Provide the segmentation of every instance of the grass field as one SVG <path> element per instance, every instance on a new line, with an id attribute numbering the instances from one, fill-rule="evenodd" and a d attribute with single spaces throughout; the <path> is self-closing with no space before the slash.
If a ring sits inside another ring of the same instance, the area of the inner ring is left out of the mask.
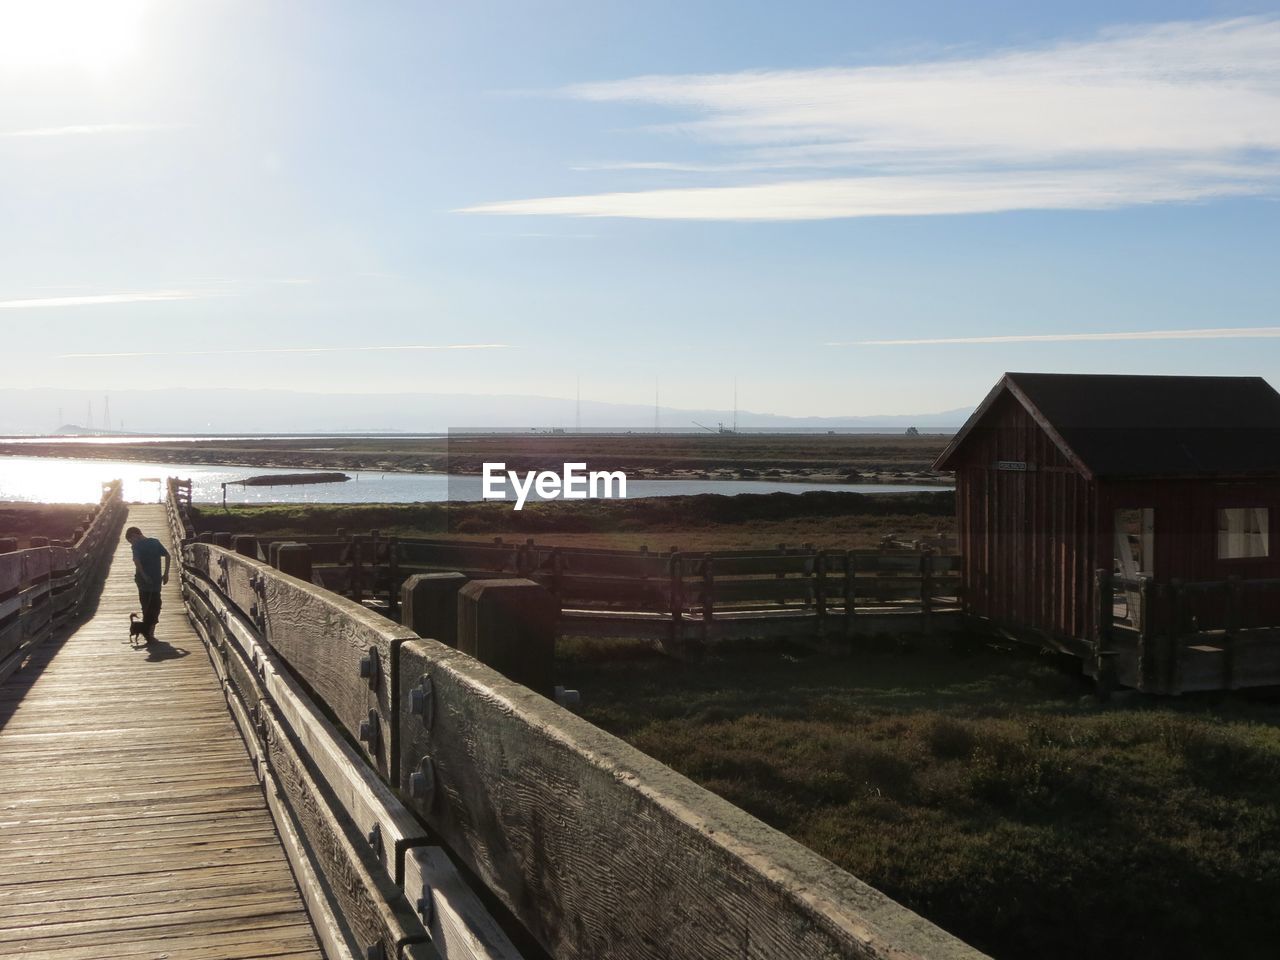
<path id="1" fill-rule="evenodd" d="M 1061 670 L 1050 658 L 1021 651 L 913 649 L 892 643 L 841 660 L 773 646 L 720 648 L 709 662 L 689 666 L 642 648 L 570 640 L 562 643 L 558 682 L 581 689 L 585 718 L 631 742 L 998 958 L 1275 957 L 1280 889 L 1280 702 L 1235 698 L 1140 701 L 1103 709 L 1094 702 L 1076 664 Z"/>

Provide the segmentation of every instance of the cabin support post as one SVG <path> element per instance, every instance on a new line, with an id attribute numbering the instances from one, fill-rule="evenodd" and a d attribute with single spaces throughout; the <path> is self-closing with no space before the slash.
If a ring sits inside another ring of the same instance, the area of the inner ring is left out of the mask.
<path id="1" fill-rule="evenodd" d="M 451 647 L 458 647 L 458 592 L 470 579 L 459 571 L 427 574 L 416 574 L 406 579 L 400 589 L 400 623 L 420 636 L 434 639 Z"/>
<path id="2" fill-rule="evenodd" d="M 547 697 L 553 697 L 555 643 L 560 611 L 559 605 L 547 589 L 527 579 L 473 580 L 458 591 L 457 635 L 459 650 L 492 667 L 512 680 L 522 684 Z"/>
<path id="3" fill-rule="evenodd" d="M 1139 631 L 1136 670 L 1136 687 L 1141 692 L 1147 692 L 1153 689 L 1156 678 L 1154 669 L 1156 658 L 1152 642 L 1154 635 L 1155 612 L 1153 603 L 1155 595 L 1154 580 L 1150 575 L 1139 575 L 1138 595 L 1140 604 L 1138 620 Z"/>
<path id="4" fill-rule="evenodd" d="M 1224 689 L 1230 690 L 1235 688 L 1236 663 L 1238 643 L 1238 635 L 1242 626 L 1242 613 L 1244 594 L 1243 582 L 1239 575 L 1232 575 L 1227 578 L 1225 628 L 1222 640 L 1223 652 L 1223 672 L 1222 685 Z"/>
<path id="5" fill-rule="evenodd" d="M 1094 659 L 1095 682 L 1098 699 L 1104 702 L 1108 700 L 1115 685 L 1115 653 L 1113 641 L 1114 595 L 1113 575 L 1109 570 L 1099 569 L 1095 571 L 1094 585 L 1097 602 L 1095 630 Z"/>

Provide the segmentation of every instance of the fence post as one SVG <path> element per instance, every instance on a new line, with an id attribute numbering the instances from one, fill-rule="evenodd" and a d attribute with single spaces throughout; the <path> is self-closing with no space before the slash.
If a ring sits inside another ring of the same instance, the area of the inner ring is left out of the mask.
<path id="1" fill-rule="evenodd" d="M 458 591 L 457 633 L 458 649 L 489 665 L 512 680 L 525 685 L 546 697 L 554 695 L 554 653 L 560 608 L 546 588 L 526 579 L 473 580 Z"/>
<path id="2" fill-rule="evenodd" d="M 704 644 L 710 639 L 711 628 L 714 612 L 714 586 L 713 561 L 711 553 L 703 553 L 702 585 L 702 624 L 701 633 Z"/>
<path id="3" fill-rule="evenodd" d="M 814 587 L 817 634 L 819 638 L 824 637 L 826 632 L 827 599 L 826 592 L 826 582 L 827 560 L 825 551 L 819 551 L 815 557 L 814 564 Z"/>
<path id="4" fill-rule="evenodd" d="M 846 550 L 844 554 L 843 565 L 844 580 L 843 585 L 844 614 L 845 618 L 844 628 L 846 637 L 852 639 L 854 633 L 856 608 L 856 564 L 853 550 Z"/>
<path id="5" fill-rule="evenodd" d="M 400 623 L 422 637 L 429 637 L 452 647 L 458 647 L 458 592 L 468 581 L 468 577 L 458 571 L 426 574 L 416 574 L 406 579 L 400 589 Z"/>
<path id="6" fill-rule="evenodd" d="M 399 537 L 394 536 L 387 538 L 386 544 L 388 571 L 388 614 L 391 619 L 398 619 L 401 583 L 399 565 Z"/>
<path id="7" fill-rule="evenodd" d="M 1113 644 L 1114 586 L 1112 572 L 1104 569 L 1096 569 L 1094 578 L 1095 594 L 1097 600 L 1094 653 L 1095 684 L 1098 698 L 1104 702 L 1108 700 L 1115 684 L 1115 653 Z"/>
<path id="8" fill-rule="evenodd" d="M 684 602 L 683 595 L 683 562 L 682 555 L 677 551 L 673 550 L 669 561 L 670 579 L 669 599 L 671 616 L 670 629 L 670 641 L 673 646 L 681 646 L 684 640 L 683 609 Z"/>
<path id="9" fill-rule="evenodd" d="M 920 588 L 921 593 L 920 600 L 924 633 L 931 633 L 933 605 L 933 550 L 927 547 L 922 550 L 920 564 L 921 583 Z"/>
<path id="10" fill-rule="evenodd" d="M 362 585 L 362 543 L 360 535 L 353 535 L 351 539 L 349 568 L 350 566 L 349 587 L 350 596 L 356 603 L 361 603 L 363 598 Z"/>

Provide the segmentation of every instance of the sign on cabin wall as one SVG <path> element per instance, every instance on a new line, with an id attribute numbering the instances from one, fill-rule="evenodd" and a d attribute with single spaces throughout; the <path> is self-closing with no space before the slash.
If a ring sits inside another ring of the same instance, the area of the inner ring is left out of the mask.
<path id="1" fill-rule="evenodd" d="M 1035 470 L 1035 464 L 1029 464 L 1025 461 L 1001 460 L 996 462 L 996 469 L 999 471 L 1026 472 Z"/>

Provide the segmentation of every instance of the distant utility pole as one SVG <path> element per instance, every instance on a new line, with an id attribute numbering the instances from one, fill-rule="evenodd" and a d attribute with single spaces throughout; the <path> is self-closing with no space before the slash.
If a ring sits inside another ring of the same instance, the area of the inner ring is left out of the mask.
<path id="1" fill-rule="evenodd" d="M 109 396 L 104 396 L 104 430 L 110 433 L 111 425 L 111 421 L 109 401 Z"/>
<path id="2" fill-rule="evenodd" d="M 655 434 L 660 433 L 660 417 L 659 394 L 659 380 L 655 377 L 654 423 L 654 430 Z"/>
<path id="3" fill-rule="evenodd" d="M 575 409 L 575 433 L 581 432 L 581 404 L 580 375 L 576 382 Z"/>
<path id="4" fill-rule="evenodd" d="M 93 421 L 92 402 L 90 399 L 87 403 L 87 414 L 86 429 L 93 430 Z"/>

